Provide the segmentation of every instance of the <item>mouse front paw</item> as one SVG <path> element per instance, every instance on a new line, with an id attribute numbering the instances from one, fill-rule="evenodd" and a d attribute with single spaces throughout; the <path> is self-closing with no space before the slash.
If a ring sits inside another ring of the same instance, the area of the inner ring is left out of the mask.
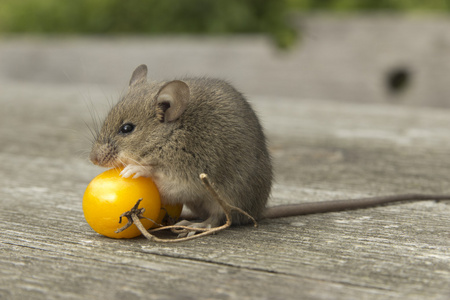
<path id="1" fill-rule="evenodd" d="M 135 179 L 141 177 L 150 177 L 151 173 L 149 167 L 141 166 L 137 165 L 133 165 L 129 164 L 121 171 L 120 176 L 124 177 L 122 178 L 127 178 L 131 177 Z M 134 175 L 134 176 L 131 175 L 135 174 Z"/>

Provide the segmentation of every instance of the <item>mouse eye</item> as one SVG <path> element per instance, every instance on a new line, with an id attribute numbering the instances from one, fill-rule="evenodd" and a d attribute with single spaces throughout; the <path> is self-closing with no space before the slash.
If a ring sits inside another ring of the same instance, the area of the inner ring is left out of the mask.
<path id="1" fill-rule="evenodd" d="M 126 123 L 121 126 L 119 130 L 119 134 L 128 134 L 132 132 L 135 128 L 135 125 L 130 123 Z"/>

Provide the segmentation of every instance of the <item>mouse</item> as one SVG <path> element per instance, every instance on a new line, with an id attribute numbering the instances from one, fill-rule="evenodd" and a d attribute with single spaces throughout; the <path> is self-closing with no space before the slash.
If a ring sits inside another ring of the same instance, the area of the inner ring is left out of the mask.
<path id="1" fill-rule="evenodd" d="M 218 193 L 227 203 L 244 211 L 257 220 L 268 219 L 363 208 L 402 201 L 433 200 L 449 199 L 450 195 L 432 195 L 410 194 L 294 204 L 271 207 L 267 206 L 274 178 L 272 162 L 263 128 L 255 112 L 243 94 L 226 81 L 207 77 L 188 77 L 165 81 L 152 81 L 147 78 L 148 69 L 144 63 L 135 69 L 131 76 L 127 92 L 109 111 L 101 127 L 96 131 L 89 159 L 96 165 L 109 168 L 122 167 L 121 176 L 127 178 L 150 177 L 156 185 L 160 193 L 162 204 L 182 204 L 188 208 L 196 218 L 181 220 L 178 224 L 198 228 L 209 228 L 219 226 L 225 222 L 225 215 L 222 208 L 205 189 L 198 176 L 203 173 L 207 174 Z M 234 211 L 231 215 L 233 226 L 250 223 L 249 217 Z"/>

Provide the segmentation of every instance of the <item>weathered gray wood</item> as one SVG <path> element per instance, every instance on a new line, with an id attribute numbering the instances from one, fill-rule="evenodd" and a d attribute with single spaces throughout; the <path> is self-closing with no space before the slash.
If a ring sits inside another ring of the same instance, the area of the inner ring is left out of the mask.
<path id="1" fill-rule="evenodd" d="M 143 63 L 149 65 L 149 78 L 164 79 L 183 75 L 216 76 L 232 80 L 238 88 L 248 93 L 271 95 L 275 99 L 281 96 L 290 97 L 330 99 L 336 101 L 399 103 L 410 105 L 430 105 L 447 107 L 450 96 L 447 79 L 450 62 L 447 57 L 450 40 L 450 20 L 445 16 L 390 16 L 377 14 L 372 16 L 365 15 L 349 17 L 322 15 L 302 15 L 296 20 L 302 38 L 294 49 L 280 54 L 268 38 L 245 35 L 231 38 L 224 36 L 207 37 L 195 36 L 177 38 L 160 36 L 148 38 L 124 36 L 113 38 L 94 39 L 90 37 L 77 39 L 54 37 L 41 39 L 37 38 L 0 37 L 0 78 L 44 83 L 77 84 L 114 84 L 121 88 L 125 88 L 135 67 Z M 390 93 L 385 84 L 387 73 L 402 67 L 409 72 L 411 80 L 404 93 Z"/>
<path id="2" fill-rule="evenodd" d="M 448 299 L 450 292 L 450 208 L 447 202 L 425 201 L 346 212 L 313 215 L 263 221 L 257 229 L 250 226 L 232 228 L 213 236 L 180 244 L 153 244 L 144 239 L 116 240 L 105 238 L 93 232 L 85 222 L 81 207 L 83 192 L 89 181 L 102 170 L 90 165 L 87 158 L 89 132 L 83 122 L 92 123 L 88 108 L 91 104 L 98 109 L 108 105 L 104 99 L 114 97 L 115 91 L 108 89 L 101 91 L 88 86 L 58 86 L 50 84 L 7 83 L 0 87 L 0 299 L 204 299 Z M 270 204 L 316 201 L 398 193 L 450 193 L 450 111 L 423 107 L 409 107 L 381 104 L 354 104 L 296 99 L 268 98 L 255 95 L 252 100 L 266 127 L 275 164 L 277 180 Z"/>

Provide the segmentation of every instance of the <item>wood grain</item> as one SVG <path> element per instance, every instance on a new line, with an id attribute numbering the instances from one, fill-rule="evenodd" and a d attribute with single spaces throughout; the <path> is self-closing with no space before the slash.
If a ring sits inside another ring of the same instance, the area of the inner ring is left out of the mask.
<path id="1" fill-rule="evenodd" d="M 263 221 L 257 229 L 250 226 L 234 227 L 213 236 L 180 244 L 153 244 L 144 239 L 116 240 L 103 237 L 93 232 L 84 220 L 81 204 L 84 189 L 92 178 L 103 170 L 90 165 L 87 158 L 89 132 L 83 122 L 92 123 L 84 98 L 74 89 L 42 84 L 34 93 L 34 85 L 9 85 L 0 96 L 0 299 L 311 299 L 448 299 L 450 295 L 450 209 L 448 201 L 427 201 L 386 206 L 354 211 L 303 216 Z M 252 102 L 259 114 L 267 131 L 276 171 L 276 180 L 270 205 L 405 193 L 450 193 L 450 110 L 382 104 L 354 104 L 296 99 L 276 99 L 252 96 Z M 105 106 L 105 100 L 95 93 L 91 104 L 97 108 Z"/>

